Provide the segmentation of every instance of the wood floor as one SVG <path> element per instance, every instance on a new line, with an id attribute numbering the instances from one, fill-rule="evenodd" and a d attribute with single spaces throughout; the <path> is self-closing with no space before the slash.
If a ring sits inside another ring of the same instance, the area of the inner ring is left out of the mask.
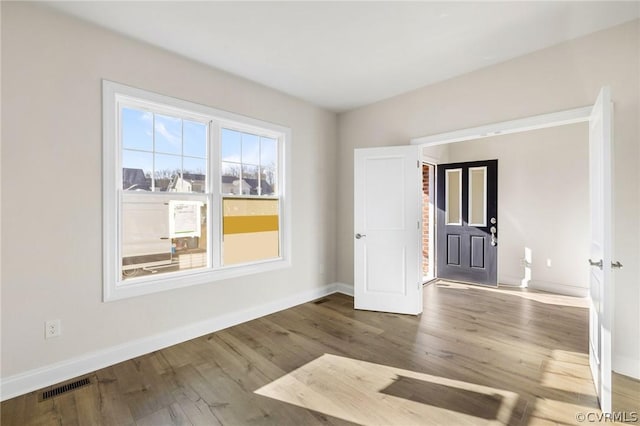
<path id="1" fill-rule="evenodd" d="M 324 425 L 375 424 L 387 425 L 576 424 L 576 414 L 597 413 L 597 402 L 589 372 L 587 352 L 587 311 L 580 299 L 518 290 L 489 289 L 442 282 L 425 287 L 424 313 L 417 317 L 353 310 L 353 299 L 339 293 L 109 367 L 91 374 L 92 384 L 39 403 L 36 391 L 1 403 L 1 425 Z M 640 398 L 633 394 L 625 401 L 640 410 Z"/>

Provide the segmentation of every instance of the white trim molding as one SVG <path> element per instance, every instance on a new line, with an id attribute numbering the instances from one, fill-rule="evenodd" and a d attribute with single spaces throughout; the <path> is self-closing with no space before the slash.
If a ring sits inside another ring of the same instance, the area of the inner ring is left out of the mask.
<path id="1" fill-rule="evenodd" d="M 534 116 L 459 130 L 428 136 L 419 137 L 411 139 L 410 143 L 413 145 L 426 145 L 431 146 L 464 141 L 520 132 L 588 121 L 593 107 L 591 104 L 590 106 Z"/>
<path id="2" fill-rule="evenodd" d="M 82 355 L 77 357 L 0 379 L 0 402 L 5 400 L 86 374 L 143 355 L 236 325 L 305 303 L 338 292 L 353 296 L 353 287 L 343 283 L 332 283 L 321 287 L 306 291 L 275 301 L 243 310 L 212 317 L 202 321 L 154 335 Z"/>

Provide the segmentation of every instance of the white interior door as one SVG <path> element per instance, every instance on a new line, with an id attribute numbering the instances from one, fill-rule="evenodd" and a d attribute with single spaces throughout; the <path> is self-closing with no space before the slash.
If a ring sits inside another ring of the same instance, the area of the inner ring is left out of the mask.
<path id="1" fill-rule="evenodd" d="M 590 284 L 589 361 L 602 412 L 612 412 L 611 381 L 611 351 L 613 279 L 612 272 L 612 187 L 611 164 L 612 138 L 612 108 L 610 90 L 607 86 L 601 90 L 593 109 L 589 120 L 590 170 L 590 205 L 591 215 Z"/>
<path id="2" fill-rule="evenodd" d="M 418 314 L 422 312 L 421 231 L 421 165 L 419 159 L 419 150 L 417 146 L 355 149 L 354 228 L 355 309 L 360 309 L 409 314 Z"/>

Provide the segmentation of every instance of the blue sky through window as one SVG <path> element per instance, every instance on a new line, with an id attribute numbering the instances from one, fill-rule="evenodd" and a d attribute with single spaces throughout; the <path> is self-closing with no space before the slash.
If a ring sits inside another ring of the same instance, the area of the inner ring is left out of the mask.
<path id="1" fill-rule="evenodd" d="M 207 165 L 207 124 L 162 114 L 155 113 L 124 106 L 121 111 L 122 151 L 122 168 L 141 169 L 147 178 L 168 179 L 178 173 L 185 173 L 206 175 Z M 242 172 L 243 177 L 256 179 L 259 174 L 271 184 L 275 184 L 275 172 L 277 168 L 278 148 L 277 140 L 248 133 L 224 128 L 221 131 L 221 147 L 222 173 L 237 176 Z"/>
<path id="2" fill-rule="evenodd" d="M 221 149 L 222 161 L 254 165 L 259 165 L 265 168 L 270 167 L 274 169 L 277 163 L 277 141 L 273 139 L 223 128 L 221 133 L 222 145 Z"/>
<path id="3" fill-rule="evenodd" d="M 122 146 L 122 168 L 141 169 L 147 178 L 164 179 L 169 179 L 177 173 L 185 173 L 206 175 L 207 165 L 207 124 L 131 108 L 123 107 L 121 111 Z"/>

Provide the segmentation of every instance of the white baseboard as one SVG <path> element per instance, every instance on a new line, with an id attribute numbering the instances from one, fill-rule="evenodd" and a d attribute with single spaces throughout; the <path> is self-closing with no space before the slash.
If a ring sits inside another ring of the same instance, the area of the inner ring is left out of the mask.
<path id="1" fill-rule="evenodd" d="M 339 282 L 337 282 L 333 284 L 335 287 L 335 291 L 352 297 L 354 296 L 354 289 L 353 285 L 348 284 Z"/>
<path id="2" fill-rule="evenodd" d="M 617 373 L 627 376 L 631 377 L 637 380 L 640 380 L 640 360 L 634 359 L 633 358 L 616 355 L 614 355 L 612 362 L 612 369 Z"/>
<path id="3" fill-rule="evenodd" d="M 303 292 L 286 298 L 237 312 L 230 313 L 210 318 L 206 320 L 158 334 L 83 355 L 70 359 L 0 379 L 0 401 L 8 399 L 61 382 L 167 347 L 267 315 L 338 292 L 348 294 L 349 289 L 353 293 L 352 287 L 339 283 L 333 283 L 320 288 Z"/>
<path id="4" fill-rule="evenodd" d="M 528 288 L 531 289 L 539 290 L 557 294 L 579 297 L 584 297 L 588 296 L 588 287 L 581 287 L 551 282 L 541 281 L 535 280 L 531 280 L 529 283 Z"/>

